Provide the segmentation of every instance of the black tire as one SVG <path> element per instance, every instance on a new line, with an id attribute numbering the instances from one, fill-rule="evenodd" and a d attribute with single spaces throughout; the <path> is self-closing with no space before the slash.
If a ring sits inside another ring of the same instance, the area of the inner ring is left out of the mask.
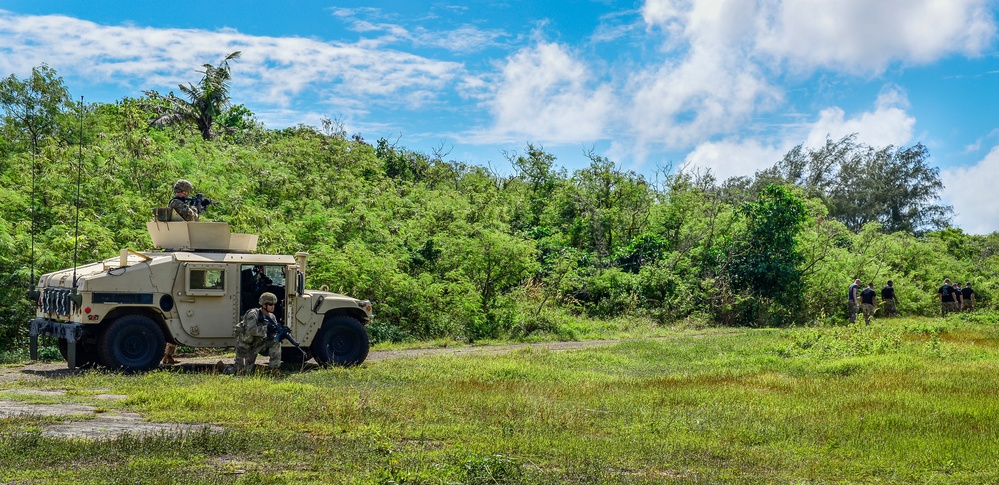
<path id="1" fill-rule="evenodd" d="M 76 367 L 85 368 L 90 368 L 97 364 L 99 360 L 97 353 L 93 345 L 87 344 L 82 341 L 77 341 L 76 346 Z M 57 345 L 60 352 L 64 360 L 68 361 L 68 340 L 59 337 Z"/>
<path id="2" fill-rule="evenodd" d="M 341 366 L 352 366 L 361 364 L 367 357 L 370 346 L 368 334 L 362 324 L 355 318 L 345 315 L 340 315 L 327 318 L 315 337 L 310 347 L 313 356 L 318 364 L 322 366 L 334 365 Z"/>
<path id="3" fill-rule="evenodd" d="M 309 349 L 305 348 L 301 349 L 306 352 L 305 356 L 298 348 L 292 347 L 281 347 L 282 355 L 281 359 L 283 363 L 296 364 L 301 364 L 311 358 L 309 354 Z"/>
<path id="4" fill-rule="evenodd" d="M 139 315 L 128 315 L 118 319 L 110 325 L 99 340 L 99 353 L 102 363 L 109 368 L 134 371 L 144 371 L 157 367 L 164 355 L 165 341 L 164 335 L 160 328 L 149 318 Z"/>

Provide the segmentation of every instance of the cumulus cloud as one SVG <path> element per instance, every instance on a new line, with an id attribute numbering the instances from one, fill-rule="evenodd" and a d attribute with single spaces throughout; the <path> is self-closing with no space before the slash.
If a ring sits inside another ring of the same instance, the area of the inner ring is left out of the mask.
<path id="1" fill-rule="evenodd" d="M 609 86 L 595 81 L 589 66 L 574 57 L 563 45 L 541 42 L 534 46 L 522 49 L 508 59 L 501 69 L 496 89 L 487 104 L 495 120 L 493 128 L 470 136 L 483 140 L 503 140 L 520 142 L 526 136 L 543 143 L 561 143 L 588 142 L 604 138 L 604 128 L 616 102 Z"/>
<path id="2" fill-rule="evenodd" d="M 867 0 L 804 0 L 782 1 L 762 1 L 754 23 L 760 26 L 755 41 L 759 50 L 798 67 L 809 69 L 821 67 L 857 72 L 879 72 L 895 61 L 910 64 L 927 63 L 953 53 L 975 56 L 989 45 L 997 30 L 987 0 L 881 0 L 874 2 Z"/>
<path id="3" fill-rule="evenodd" d="M 908 105 L 905 95 L 896 86 L 884 89 L 875 102 L 872 110 L 863 112 L 851 117 L 846 116 L 844 110 L 838 107 L 832 107 L 822 110 L 815 121 L 798 125 L 783 131 L 768 141 L 734 137 L 698 144 L 688 155 L 685 162 L 692 166 L 710 169 L 720 181 L 733 176 L 752 176 L 756 171 L 770 167 L 780 160 L 786 153 L 799 144 L 815 149 L 824 146 L 827 139 L 838 140 L 846 136 L 856 133 L 858 142 L 874 147 L 905 146 L 912 142 L 915 119 L 906 112 Z"/>
<path id="4" fill-rule="evenodd" d="M 852 118 L 846 118 L 844 110 L 838 107 L 832 107 L 822 110 L 819 115 L 819 119 L 810 125 L 808 132 L 804 139 L 805 146 L 819 147 L 825 144 L 827 137 L 836 140 L 856 132 L 860 142 L 875 147 L 881 147 L 890 145 L 901 146 L 910 142 L 913 138 L 916 119 L 907 113 L 908 102 L 903 92 L 895 86 L 882 91 L 875 103 L 874 110 L 862 113 Z"/>
<path id="5" fill-rule="evenodd" d="M 699 145 L 689 153 L 686 159 L 688 166 L 710 170 L 719 181 L 738 176 L 752 176 L 757 171 L 774 165 L 789 150 L 790 146 L 779 147 L 765 144 L 758 140 L 748 140 L 733 139 L 716 142 L 707 142 Z"/>
<path id="6" fill-rule="evenodd" d="M 628 131 L 635 134 L 638 152 L 649 145 L 670 149 L 679 149 L 740 130 L 753 118 L 783 105 L 784 92 L 778 84 L 786 65 L 801 76 L 821 68 L 849 74 L 878 73 L 894 62 L 909 64 L 930 62 L 954 53 L 977 56 L 988 46 L 997 31 L 986 0 L 890 0 L 875 2 L 864 0 L 761 0 L 754 2 L 738 0 L 646 0 L 639 12 L 649 32 L 662 32 L 662 60 L 633 73 L 621 97 L 634 100 L 628 109 Z M 867 116 L 846 120 L 844 111 L 834 107 L 823 111 L 809 138 L 809 144 L 830 134 L 859 132 L 869 135 L 871 144 L 894 144 L 911 137 L 914 122 L 890 91 L 882 93 L 883 105 Z M 875 123 L 887 121 L 881 128 Z"/>
<path id="7" fill-rule="evenodd" d="M 996 146 L 981 160 L 973 166 L 949 168 L 941 171 L 941 179 L 945 186 L 942 196 L 943 203 L 953 205 L 955 213 L 954 223 L 968 233 L 977 234 L 988 234 L 996 231 L 999 226 L 999 202 L 988 196 L 999 184 L 999 146 Z"/>
<path id="8" fill-rule="evenodd" d="M 761 0 L 754 2 L 735 0 L 647 0 L 640 11 L 647 26 L 662 28 L 673 39 L 680 38 L 696 46 L 711 45 L 722 48 L 744 42 L 751 45 L 754 57 L 762 61 L 767 58 L 806 69 L 822 67 L 853 72 L 879 72 L 895 61 L 911 64 L 930 62 L 950 54 L 978 55 L 988 47 L 996 32 L 995 22 L 989 8 L 990 0 L 856 0 Z"/>

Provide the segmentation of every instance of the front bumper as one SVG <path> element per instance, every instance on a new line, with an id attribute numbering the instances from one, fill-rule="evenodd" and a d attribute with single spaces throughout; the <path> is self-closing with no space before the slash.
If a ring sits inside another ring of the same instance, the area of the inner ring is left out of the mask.
<path id="1" fill-rule="evenodd" d="M 60 322 L 44 318 L 36 318 L 29 321 L 30 351 L 30 358 L 37 361 L 38 355 L 38 336 L 49 336 L 66 339 L 67 343 L 67 362 L 70 369 L 75 369 L 76 365 L 76 357 L 77 343 L 82 339 L 83 333 L 83 324 L 72 322 Z"/>

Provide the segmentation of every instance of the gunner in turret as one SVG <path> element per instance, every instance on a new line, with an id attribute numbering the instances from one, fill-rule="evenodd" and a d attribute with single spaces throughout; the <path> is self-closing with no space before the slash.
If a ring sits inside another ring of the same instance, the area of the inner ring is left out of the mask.
<path id="1" fill-rule="evenodd" d="M 173 185 L 174 195 L 168 206 L 170 210 L 175 211 L 186 221 L 197 221 L 200 216 L 198 209 L 190 203 L 189 194 L 194 191 L 193 184 L 185 179 L 180 179 Z"/>
<path id="2" fill-rule="evenodd" d="M 173 186 L 174 196 L 170 201 L 168 205 L 170 211 L 175 211 L 186 221 L 197 221 L 200 215 L 197 209 L 190 204 L 188 196 L 194 189 L 193 184 L 185 179 L 179 179 Z M 176 345 L 168 342 L 165 347 L 164 354 L 162 361 L 163 364 L 176 364 L 180 362 L 173 357 L 176 351 Z"/>

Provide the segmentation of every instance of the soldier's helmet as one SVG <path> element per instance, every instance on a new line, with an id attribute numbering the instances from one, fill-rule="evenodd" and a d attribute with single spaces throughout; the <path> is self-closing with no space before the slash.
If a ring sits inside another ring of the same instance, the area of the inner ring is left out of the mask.
<path id="1" fill-rule="evenodd" d="M 192 183 L 184 179 L 180 179 L 173 185 L 174 193 L 187 192 L 193 192 L 194 188 Z"/>
<path id="2" fill-rule="evenodd" d="M 276 295 L 270 292 L 266 292 L 261 294 L 259 298 L 259 305 L 270 304 L 277 304 L 278 300 Z"/>

